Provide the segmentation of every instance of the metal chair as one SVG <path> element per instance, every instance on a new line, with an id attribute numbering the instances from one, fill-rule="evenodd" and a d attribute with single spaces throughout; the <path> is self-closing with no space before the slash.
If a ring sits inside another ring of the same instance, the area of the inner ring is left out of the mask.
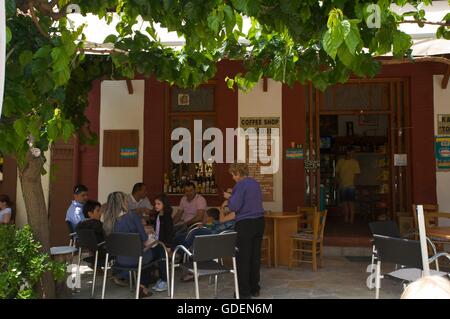
<path id="1" fill-rule="evenodd" d="M 379 299 L 380 280 L 385 276 L 396 278 L 408 282 L 414 281 L 422 277 L 423 269 L 420 241 L 385 236 L 374 234 L 374 240 L 377 251 L 377 261 L 375 282 L 376 294 L 376 299 Z M 388 262 L 400 265 L 403 267 L 401 268 L 381 276 L 381 262 Z M 428 259 L 428 263 L 437 262 L 439 257 L 446 257 L 450 260 L 450 254 L 443 252 L 434 255 Z M 430 270 L 430 275 L 447 276 L 450 274 L 436 270 Z"/>
<path id="2" fill-rule="evenodd" d="M 121 265 L 116 262 L 113 262 L 112 269 L 123 270 L 130 272 L 137 272 L 136 281 L 136 298 L 138 300 L 141 275 L 141 271 L 150 267 L 161 260 L 153 260 L 143 265 L 142 263 L 143 255 L 143 243 L 138 233 L 111 233 L 106 239 L 106 250 L 105 265 L 108 265 L 109 255 L 114 256 L 133 257 L 138 259 L 138 265 L 136 266 Z M 155 241 L 151 248 L 155 247 L 158 245 L 162 245 L 165 251 L 166 259 L 166 268 L 168 287 L 170 282 L 169 277 L 168 254 L 165 245 L 161 242 Z M 105 291 L 107 274 L 107 266 L 105 268 L 102 291 L 102 298 L 103 300 Z M 168 289 L 168 294 L 170 297 L 170 289 Z"/>
<path id="3" fill-rule="evenodd" d="M 83 258 L 83 261 L 87 262 L 94 265 L 93 272 L 93 277 L 91 293 L 91 297 L 95 296 L 94 295 L 95 286 L 97 269 L 99 262 L 98 258 L 99 254 L 99 248 L 104 246 L 105 242 L 97 243 L 97 239 L 94 230 L 90 229 L 82 229 L 77 231 L 78 243 L 78 262 L 77 275 L 79 275 L 81 260 L 82 253 L 82 249 L 86 249 L 94 253 L 94 256 L 90 256 Z M 100 261 L 100 267 L 105 267 L 105 258 Z"/>
<path id="4" fill-rule="evenodd" d="M 69 234 L 69 246 L 76 247 L 77 234 L 74 226 L 70 221 L 66 220 L 66 224 L 68 228 Z"/>
<path id="5" fill-rule="evenodd" d="M 237 297 L 239 300 L 239 293 L 236 262 L 236 246 L 237 232 L 226 232 L 228 233 L 213 235 L 204 235 L 196 236 L 194 240 L 192 253 L 182 245 L 177 246 L 174 251 L 172 258 L 172 263 L 171 276 L 172 278 L 171 297 L 173 300 L 174 294 L 174 286 L 175 258 L 176 252 L 181 249 L 192 259 L 192 262 L 186 262 L 179 265 L 182 268 L 194 274 L 195 290 L 196 298 L 199 299 L 199 289 L 198 278 L 201 276 L 216 276 L 228 273 L 233 273 L 234 275 L 236 299 Z M 231 268 L 223 265 L 218 261 L 224 258 L 231 258 L 232 258 L 233 267 Z M 217 298 L 217 281 L 216 279 L 215 291 L 215 295 Z"/>

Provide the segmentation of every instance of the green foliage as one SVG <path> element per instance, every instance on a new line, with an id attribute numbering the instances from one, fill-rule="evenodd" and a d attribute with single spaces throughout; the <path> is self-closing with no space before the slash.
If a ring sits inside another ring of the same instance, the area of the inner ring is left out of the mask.
<path id="1" fill-rule="evenodd" d="M 0 151 L 14 155 L 22 165 L 31 144 L 44 151 L 57 139 L 68 139 L 86 124 L 84 113 L 87 104 L 87 97 L 92 81 L 97 78 L 133 78 L 137 73 L 184 87 L 195 87 L 215 76 L 217 62 L 225 58 L 242 60 L 245 68 L 243 72 L 232 78 L 227 79 L 229 87 L 250 90 L 263 76 L 289 84 L 310 82 L 322 91 L 330 85 L 346 81 L 351 74 L 361 77 L 374 77 L 381 67 L 375 58 L 390 52 L 397 58 L 410 57 L 411 37 L 399 30 L 399 25 L 406 17 L 415 19 L 420 26 L 425 22 L 425 12 L 417 6 L 423 1 L 413 0 L 332 0 L 328 1 L 304 0 L 239 0 L 223 1 L 217 0 L 155 1 L 133 0 L 74 0 L 69 3 L 79 5 L 83 14 L 90 13 L 111 22 L 114 9 L 121 19 L 116 27 L 117 34 L 106 37 L 104 42 L 112 43 L 121 51 L 112 53 L 108 56 L 86 56 L 83 52 L 83 27 L 73 29 L 64 14 L 58 20 L 48 15 L 39 7 L 35 9 L 43 35 L 29 16 L 21 14 L 17 9 L 24 1 L 6 0 L 7 24 L 7 43 L 6 85 L 2 120 L 0 124 Z M 179 50 L 162 45 L 155 30 L 156 23 L 186 38 L 186 44 Z M 415 9 L 400 16 L 389 9 L 393 3 L 403 6 L 410 3 Z M 450 38 L 449 27 L 443 26 L 437 30 L 437 37 Z M 243 25 L 244 16 L 252 20 L 250 29 L 244 32 Z M 82 140 L 93 141 L 95 136 L 82 134 Z M 70 2 L 59 0 L 60 7 Z M 373 3 L 379 6 L 379 12 L 373 9 Z M 376 21 L 380 25 L 375 27 L 370 22 Z M 449 22 L 449 15 L 442 21 Z M 144 22 L 149 23 L 142 29 Z"/>
<path id="2" fill-rule="evenodd" d="M 34 239 L 32 232 L 29 226 L 16 230 L 14 226 L 6 225 L 0 225 L 0 299 L 28 299 L 37 297 L 34 288 L 44 274 L 49 271 L 54 275 L 55 279 L 60 280 L 64 278 L 65 272 L 65 265 L 59 262 L 53 261 L 49 255 L 41 252 L 41 244 Z"/>

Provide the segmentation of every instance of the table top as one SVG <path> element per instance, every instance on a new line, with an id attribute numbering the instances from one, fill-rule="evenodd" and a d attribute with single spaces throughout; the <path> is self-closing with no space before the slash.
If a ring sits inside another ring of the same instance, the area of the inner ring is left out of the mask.
<path id="1" fill-rule="evenodd" d="M 427 236 L 431 237 L 440 238 L 448 240 L 450 240 L 450 226 L 446 226 L 448 227 L 433 227 L 427 228 L 426 233 L 427 231 Z"/>
<path id="2" fill-rule="evenodd" d="M 269 213 L 265 213 L 264 217 L 266 218 L 275 219 L 288 219 L 290 218 L 297 219 L 303 216 L 303 214 L 301 213 L 295 213 L 277 212 L 271 212 Z"/>
<path id="3" fill-rule="evenodd" d="M 53 255 L 57 255 L 70 254 L 77 251 L 78 250 L 74 247 L 70 246 L 57 246 L 55 247 L 51 247 L 50 250 L 50 254 Z"/>

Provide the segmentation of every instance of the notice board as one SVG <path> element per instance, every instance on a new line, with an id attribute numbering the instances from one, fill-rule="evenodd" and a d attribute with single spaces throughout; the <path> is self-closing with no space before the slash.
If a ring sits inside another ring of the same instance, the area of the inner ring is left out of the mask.
<path id="1" fill-rule="evenodd" d="M 139 149 L 139 130 L 104 130 L 103 149 L 103 167 L 138 167 Z"/>
<path id="2" fill-rule="evenodd" d="M 253 146 L 249 145 L 248 140 L 246 141 L 247 157 L 246 161 L 247 161 L 249 169 L 249 175 L 260 183 L 264 202 L 270 202 L 274 201 L 274 178 L 273 174 L 261 174 L 261 166 L 270 166 L 270 163 L 264 164 L 258 159 L 257 163 L 249 163 L 249 153 L 254 152 L 261 153 L 262 156 L 266 155 L 271 156 L 273 151 L 279 151 L 277 150 L 272 150 L 270 140 L 271 128 L 280 128 L 280 117 L 240 117 L 240 127 L 244 129 L 253 128 L 259 133 L 259 128 L 267 128 L 267 132 L 268 136 L 266 141 L 267 149 L 267 154 L 263 154 L 263 150 L 258 149 L 257 145 Z"/>

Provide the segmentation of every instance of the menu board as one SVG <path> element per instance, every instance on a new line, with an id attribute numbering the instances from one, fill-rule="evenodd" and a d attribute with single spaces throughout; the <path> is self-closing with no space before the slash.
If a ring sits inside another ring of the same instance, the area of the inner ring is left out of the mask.
<path id="1" fill-rule="evenodd" d="M 261 186 L 264 202 L 270 202 L 274 201 L 274 179 L 273 174 L 261 174 L 261 166 L 271 166 L 270 162 L 266 164 L 260 161 L 261 157 L 271 156 L 272 152 L 270 140 L 270 136 L 271 128 L 279 128 L 280 118 L 278 117 L 240 117 L 240 127 L 244 129 L 251 128 L 255 128 L 258 133 L 260 128 L 267 128 L 267 151 L 264 149 L 258 150 L 258 143 L 255 145 L 249 145 L 248 140 L 246 142 L 247 156 L 246 161 L 248 163 L 249 171 L 249 175 L 259 182 Z M 258 152 L 258 159 L 257 163 L 249 163 L 249 155 L 253 152 Z"/>

